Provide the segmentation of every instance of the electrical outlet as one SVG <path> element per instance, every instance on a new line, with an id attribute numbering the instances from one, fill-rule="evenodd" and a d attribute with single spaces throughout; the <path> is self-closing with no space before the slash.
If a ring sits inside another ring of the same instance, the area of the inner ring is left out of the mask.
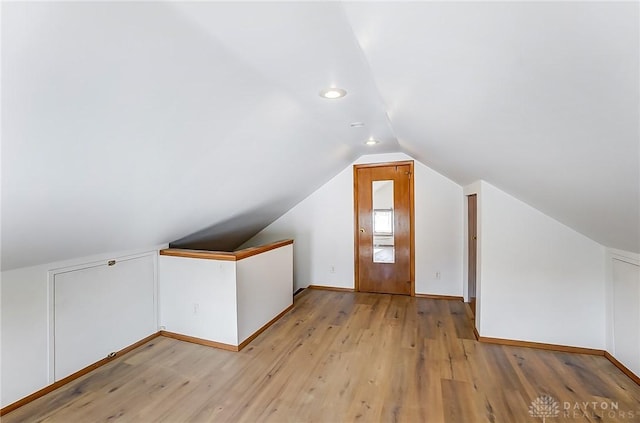
<path id="1" fill-rule="evenodd" d="M 199 309 L 199 305 L 198 303 L 194 303 L 193 306 L 193 313 L 194 315 L 198 315 Z"/>
<path id="2" fill-rule="evenodd" d="M 442 279 L 441 278 L 441 271 L 440 273 L 439 271 L 435 273 L 435 278 L 438 280 Z"/>
<path id="3" fill-rule="evenodd" d="M 336 266 L 332 265 L 330 267 L 330 273 L 335 273 L 335 267 Z"/>

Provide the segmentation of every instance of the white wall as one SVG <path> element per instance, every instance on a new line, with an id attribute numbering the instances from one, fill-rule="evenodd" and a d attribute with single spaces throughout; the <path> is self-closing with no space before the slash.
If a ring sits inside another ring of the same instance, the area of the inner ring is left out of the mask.
<path id="1" fill-rule="evenodd" d="M 478 248 L 480 252 L 478 277 L 479 333 L 483 336 L 601 349 L 605 347 L 605 292 L 604 249 L 601 245 L 565 226 L 486 182 L 482 182 L 479 194 Z"/>
<path id="2" fill-rule="evenodd" d="M 49 290 L 49 273 L 54 273 L 57 269 L 81 267 L 111 259 L 121 260 L 140 254 L 157 252 L 158 247 L 148 249 L 105 254 L 23 268 L 2 272 L 1 277 L 1 355 L 2 359 L 0 368 L 1 406 L 6 406 L 48 385 L 53 382 L 52 353 L 49 336 L 52 325 Z"/>
<path id="3" fill-rule="evenodd" d="M 238 342 L 241 343 L 293 303 L 293 245 L 288 245 L 237 261 L 237 288 L 238 328 Z"/>
<path id="4" fill-rule="evenodd" d="M 640 254 L 611 249 L 607 249 L 606 262 L 607 276 L 606 280 L 607 296 L 607 319 L 606 323 L 607 335 L 607 341 L 606 350 L 635 374 L 640 376 Z"/>
<path id="5" fill-rule="evenodd" d="M 3 407 L 49 384 L 48 328 L 47 266 L 38 266 L 2 272 L 1 337 L 2 360 L 1 365 L 2 408 Z"/>
<path id="6" fill-rule="evenodd" d="M 294 267 L 294 277 L 295 289 L 306 287 L 310 284 L 335 287 L 354 288 L 353 191 L 353 169 L 351 164 L 336 176 L 250 240 L 244 245 L 257 245 L 286 238 L 295 238 Z M 460 186 L 416 161 L 414 166 L 416 258 L 416 293 L 462 296 L 463 217 L 462 190 Z M 356 160 L 353 164 L 374 163 L 413 159 L 402 153 L 366 155 Z M 440 272 L 441 278 L 436 280 L 436 272 Z"/>
<path id="7" fill-rule="evenodd" d="M 211 260 L 168 256 L 159 256 L 160 326 L 168 331 L 231 345 L 238 345 L 237 326 L 236 261 Z"/>
<path id="8" fill-rule="evenodd" d="M 458 296 L 463 296 L 463 242 L 465 238 L 463 208 L 463 194 L 462 187 L 427 167 L 416 160 L 414 168 L 415 176 L 414 182 L 415 196 L 415 263 L 416 293 Z M 436 272 L 440 272 L 440 279 L 436 278 Z"/>

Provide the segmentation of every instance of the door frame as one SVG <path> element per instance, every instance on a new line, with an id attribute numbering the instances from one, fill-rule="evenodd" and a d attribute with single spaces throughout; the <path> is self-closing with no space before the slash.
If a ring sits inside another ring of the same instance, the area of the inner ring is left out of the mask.
<path id="1" fill-rule="evenodd" d="M 477 262 L 478 254 L 477 240 L 478 226 L 478 206 L 477 208 L 478 197 L 477 193 L 466 194 L 467 224 L 467 299 L 474 317 L 474 322 L 477 311 L 477 282 L 478 266 Z M 473 282 L 471 279 L 471 268 L 473 264 Z M 473 201 L 473 209 L 470 207 Z M 474 258 L 472 258 L 472 249 Z"/>
<path id="2" fill-rule="evenodd" d="M 356 292 L 360 292 L 359 269 L 359 221 L 358 212 L 359 208 L 358 195 L 358 170 L 365 168 L 384 167 L 406 165 L 410 166 L 411 177 L 409 181 L 409 192 L 410 203 L 409 207 L 410 221 L 410 268 L 411 296 L 415 296 L 415 222 L 414 179 L 415 177 L 413 160 L 379 163 L 357 164 L 353 165 L 353 185 L 354 207 L 354 288 Z"/>

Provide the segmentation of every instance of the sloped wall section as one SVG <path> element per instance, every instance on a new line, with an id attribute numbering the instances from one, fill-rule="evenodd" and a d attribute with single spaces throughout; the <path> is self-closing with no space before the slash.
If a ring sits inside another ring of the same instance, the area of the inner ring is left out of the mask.
<path id="1" fill-rule="evenodd" d="M 478 308 L 476 326 L 481 336 L 599 349 L 605 348 L 605 250 L 603 246 L 484 181 L 465 188 L 465 194 L 478 193 L 478 241 L 477 286 Z"/>

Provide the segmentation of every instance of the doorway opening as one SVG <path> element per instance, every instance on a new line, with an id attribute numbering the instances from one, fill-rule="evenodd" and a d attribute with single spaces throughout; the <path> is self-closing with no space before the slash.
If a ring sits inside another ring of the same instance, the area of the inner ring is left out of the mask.
<path id="1" fill-rule="evenodd" d="M 477 262 L 477 197 L 476 193 L 471 195 L 467 196 L 468 208 L 468 296 L 470 307 L 474 317 L 476 314 L 476 284 Z"/>

